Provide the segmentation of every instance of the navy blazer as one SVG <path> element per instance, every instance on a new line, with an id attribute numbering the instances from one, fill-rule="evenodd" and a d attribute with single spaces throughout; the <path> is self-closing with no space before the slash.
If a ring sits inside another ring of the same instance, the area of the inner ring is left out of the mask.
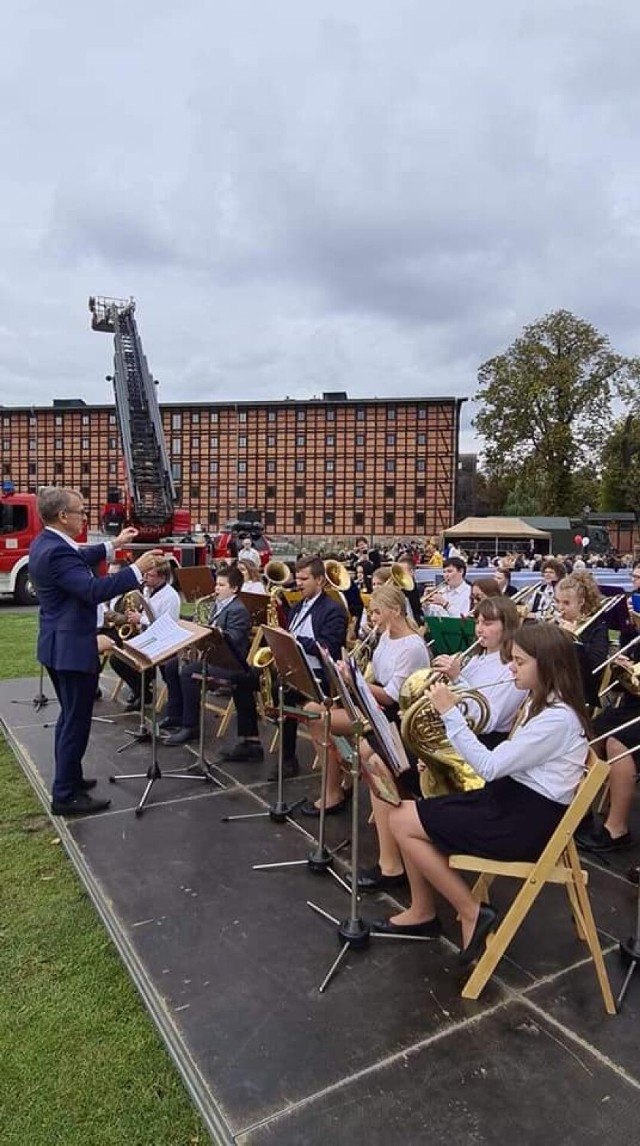
<path id="1" fill-rule="evenodd" d="M 94 577 L 91 567 L 106 559 L 107 551 L 103 543 L 76 550 L 57 534 L 44 528 L 31 544 L 29 552 L 29 574 L 37 589 L 40 605 L 37 656 L 40 663 L 57 671 L 98 672 L 96 605 L 140 586 L 135 571 L 130 567 L 104 577 Z"/>
<path id="2" fill-rule="evenodd" d="M 209 624 L 213 623 L 224 634 L 237 657 L 244 662 L 248 654 L 251 637 L 251 616 L 245 605 L 235 597 L 225 607 L 216 620 L 212 620 L 218 603 L 214 603 L 209 615 Z"/>
<path id="3" fill-rule="evenodd" d="M 327 649 L 333 660 L 339 660 L 346 640 L 348 618 L 344 609 L 335 601 L 323 592 L 318 598 L 311 609 L 309 614 L 314 635 L 314 639 L 296 636 L 300 644 L 308 654 L 318 657 L 318 644 Z M 289 627 L 306 603 L 303 599 L 293 607 L 288 618 Z"/>

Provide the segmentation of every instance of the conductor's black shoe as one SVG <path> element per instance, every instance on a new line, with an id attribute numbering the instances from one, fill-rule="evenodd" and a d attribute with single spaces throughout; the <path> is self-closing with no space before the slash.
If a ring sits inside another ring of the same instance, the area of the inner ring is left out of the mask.
<path id="1" fill-rule="evenodd" d="M 51 810 L 54 815 L 72 816 L 87 815 L 93 814 L 101 812 L 110 806 L 111 802 L 109 799 L 95 799 L 82 791 L 70 800 L 62 801 L 52 800 Z"/>
<path id="2" fill-rule="evenodd" d="M 176 730 L 182 727 L 181 722 L 166 716 L 159 722 L 158 727 L 161 730 L 169 730 L 171 729 Z"/>
<path id="3" fill-rule="evenodd" d="M 219 753 L 219 759 L 223 761 L 233 762 L 260 761 L 264 760 L 264 752 L 262 744 L 256 741 L 244 741 L 240 740 L 232 748 L 223 750 Z"/>
<path id="4" fill-rule="evenodd" d="M 497 912 L 490 904 L 481 904 L 475 927 L 471 938 L 466 947 L 460 950 L 458 957 L 458 961 L 461 966 L 468 966 L 480 957 L 484 951 L 488 935 L 495 927 Z"/>
<path id="5" fill-rule="evenodd" d="M 577 831 L 575 837 L 577 845 L 586 850 L 602 853 L 626 849 L 632 844 L 631 834 L 627 832 L 618 837 L 613 837 L 604 825 L 600 825 L 595 831 L 587 832 Z"/>
<path id="6" fill-rule="evenodd" d="M 97 779 L 93 778 L 82 778 L 78 785 L 79 792 L 86 792 L 91 790 L 96 787 L 97 783 Z"/>
<path id="7" fill-rule="evenodd" d="M 163 743 L 166 746 L 178 746 L 199 739 L 199 733 L 197 728 L 187 728 L 183 727 L 164 740 Z"/>
<path id="8" fill-rule="evenodd" d="M 372 921 L 370 925 L 372 934 L 391 935 L 430 939 L 437 939 L 442 934 L 442 926 L 438 916 L 431 920 L 416 924 L 395 924 L 390 919 Z"/>
<path id="9" fill-rule="evenodd" d="M 299 764 L 296 756 L 283 759 L 283 775 L 284 779 L 296 776 L 299 772 Z M 267 779 L 270 781 L 277 781 L 278 777 L 278 764 L 276 762 L 269 772 Z"/>
<path id="10" fill-rule="evenodd" d="M 381 890 L 390 890 L 406 886 L 408 881 L 404 872 L 398 874 L 390 875 L 382 873 L 380 866 L 377 864 L 372 867 L 361 871 L 358 876 L 357 881 L 357 890 L 364 892 L 373 892 Z"/>

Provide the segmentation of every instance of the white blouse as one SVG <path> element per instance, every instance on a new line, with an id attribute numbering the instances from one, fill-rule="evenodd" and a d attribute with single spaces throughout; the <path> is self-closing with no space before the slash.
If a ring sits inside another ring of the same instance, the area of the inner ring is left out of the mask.
<path id="1" fill-rule="evenodd" d="M 483 734 L 493 732 L 510 732 L 517 711 L 527 696 L 527 690 L 516 689 L 513 676 L 508 664 L 502 663 L 500 651 L 472 657 L 454 684 L 455 688 L 473 689 L 483 694 L 488 702 L 490 710 L 489 720 L 482 730 Z M 476 722 L 480 714 L 478 706 L 473 700 L 467 703 L 467 714 Z"/>
<path id="2" fill-rule="evenodd" d="M 415 632 L 400 638 L 391 638 L 385 631 L 381 636 L 372 658 L 372 667 L 375 680 L 394 701 L 398 701 L 402 684 L 413 672 L 429 667 L 429 654 L 423 637 Z"/>
<path id="3" fill-rule="evenodd" d="M 468 727 L 460 711 L 455 707 L 442 716 L 448 737 L 473 769 L 488 782 L 508 775 L 549 799 L 565 805 L 570 803 L 583 773 L 588 751 L 588 744 L 581 724 L 575 712 L 563 702 L 554 701 L 539 714 L 519 726 L 510 740 L 505 741 L 492 750 L 486 749 Z"/>

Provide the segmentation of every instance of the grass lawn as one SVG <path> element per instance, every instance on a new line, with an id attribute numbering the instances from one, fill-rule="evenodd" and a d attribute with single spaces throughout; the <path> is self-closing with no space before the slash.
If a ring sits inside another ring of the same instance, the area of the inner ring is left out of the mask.
<path id="1" fill-rule="evenodd" d="M 0 936 L 2 971 L 0 978 L 0 1139 L 5 1146 L 192 1146 L 210 1141 L 153 1026 L 50 824 L 7 745 L 0 739 L 0 885 L 1 891 Z M 34 675 L 35 613 L 0 615 L 0 677 Z"/>

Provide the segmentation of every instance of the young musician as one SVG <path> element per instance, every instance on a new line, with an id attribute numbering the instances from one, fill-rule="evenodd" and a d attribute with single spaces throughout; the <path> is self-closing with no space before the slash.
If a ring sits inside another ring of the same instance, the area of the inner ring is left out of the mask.
<path id="1" fill-rule="evenodd" d="M 605 614 L 585 626 L 585 622 L 602 607 L 603 599 L 592 576 L 588 573 L 580 572 L 566 576 L 557 583 L 555 590 L 556 607 L 559 617 L 559 626 L 569 634 L 579 632 L 579 641 L 577 645 L 585 702 L 590 709 L 598 707 L 598 693 L 603 673 L 594 674 L 593 670 L 608 657 L 608 628 Z"/>
<path id="2" fill-rule="evenodd" d="M 467 966 L 483 953 L 487 936 L 495 925 L 496 911 L 489 905 L 476 903 L 465 880 L 449 866 L 447 856 L 456 853 L 477 855 L 502 861 L 533 861 L 538 858 L 560 821 L 583 774 L 588 751 L 589 726 L 581 693 L 575 648 L 554 624 L 523 625 L 513 646 L 512 669 L 516 686 L 529 692 L 522 721 L 510 739 L 491 751 L 483 747 L 455 706 L 455 696 L 445 684 L 435 684 L 430 691 L 432 702 L 443 718 L 449 738 L 487 784 L 479 790 L 401 804 L 390 813 L 391 830 L 402 853 L 411 888 L 411 906 L 375 928 L 387 933 L 437 937 L 442 929 L 436 913 L 435 892 L 442 894 L 452 905 L 460 918 L 462 934 L 460 964 Z"/>
<path id="3" fill-rule="evenodd" d="M 145 573 L 143 580 L 143 594 L 154 620 L 165 613 L 174 621 L 179 621 L 181 604 L 179 595 L 170 583 L 171 573 L 171 564 L 165 559 L 159 559 L 154 566 Z M 141 694 L 141 674 L 131 665 L 118 657 L 112 657 L 111 667 L 115 674 L 127 683 L 132 693 L 132 697 L 125 707 L 125 711 L 135 711 L 140 708 Z M 127 615 L 127 621 L 136 630 L 147 627 L 151 622 L 145 613 L 130 611 Z M 151 683 L 147 681 L 145 703 L 152 703 L 152 692 Z"/>
<path id="4" fill-rule="evenodd" d="M 554 616 L 556 612 L 555 601 L 555 585 L 566 576 L 566 568 L 562 562 L 554 558 L 548 558 L 543 561 L 540 571 L 545 584 L 533 594 L 529 607 L 529 614 L 543 618 Z"/>
<path id="5" fill-rule="evenodd" d="M 438 656 L 431 667 L 443 672 L 456 687 L 475 690 L 485 696 L 490 710 L 490 716 L 479 739 L 487 747 L 494 747 L 506 737 L 526 694 L 515 686 L 513 674 L 510 669 L 513 641 L 519 629 L 519 619 L 517 609 L 508 598 L 499 595 L 484 599 L 476 609 L 476 640 L 480 642 L 479 650 L 462 669 L 460 656 Z M 379 845 L 379 861 L 372 868 L 362 871 L 358 878 L 358 888 L 362 891 L 373 891 L 401 886 L 406 882 L 401 855 L 389 827 L 390 805 L 370 792 L 370 796 Z M 468 715 L 474 720 L 479 716 L 474 703 L 468 702 Z M 413 792 L 419 792 L 416 784 Z"/>
<path id="6" fill-rule="evenodd" d="M 402 684 L 413 672 L 429 666 L 429 655 L 424 641 L 413 622 L 407 618 L 404 592 L 396 586 L 386 584 L 372 592 L 370 606 L 372 623 L 381 633 L 371 661 L 374 682 L 370 686 L 375 699 L 391 722 L 398 716 L 398 700 Z M 340 759 L 334 746 L 330 743 L 327 760 L 327 814 L 337 813 L 345 806 L 345 800 L 341 785 L 341 772 Z M 334 708 L 331 712 L 331 734 L 335 736 L 350 736 L 353 730 L 348 715 L 342 709 Z M 309 721 L 309 729 L 319 755 L 323 750 L 322 738 L 324 729 L 321 720 Z M 303 815 L 318 816 L 320 812 L 320 800 L 314 803 L 307 801 L 300 807 Z M 319 712 L 322 708 L 316 704 L 308 704 L 305 710 Z"/>
<path id="7" fill-rule="evenodd" d="M 443 568 L 444 584 L 434 596 L 429 589 L 425 595 L 430 599 L 426 604 L 426 616 L 460 618 L 468 615 L 471 611 L 470 596 L 470 585 L 465 581 L 466 565 L 462 558 L 455 556 L 451 556 L 445 559 Z"/>
<path id="8" fill-rule="evenodd" d="M 164 665 L 168 696 L 164 719 L 160 723 L 160 728 L 176 730 L 163 742 L 168 746 L 177 746 L 199 738 L 201 683 L 193 677 L 202 672 L 202 661 L 182 663 L 179 657 L 174 657 Z M 216 599 L 209 616 L 209 625 L 221 630 L 240 663 L 245 661 L 250 645 L 251 617 L 243 603 L 236 598 L 243 585 L 242 573 L 235 567 L 222 567 L 218 572 L 215 591 Z M 223 669 L 218 670 L 212 665 L 208 666 L 208 676 L 230 681 L 237 715 L 238 736 L 244 740 L 245 755 L 243 759 L 262 759 L 263 751 L 258 734 L 255 694 L 256 683 L 251 673 L 239 663 L 238 671 Z M 237 758 L 227 753 L 224 759 Z"/>
<path id="9" fill-rule="evenodd" d="M 266 594 L 266 589 L 262 580 L 259 569 L 253 562 L 242 557 L 237 560 L 236 565 L 242 574 L 243 578 L 242 592 L 248 593 Z"/>
<path id="10" fill-rule="evenodd" d="M 489 597 L 498 597 L 503 593 L 496 578 L 492 576 L 484 576 L 474 580 L 471 584 L 471 591 L 470 595 L 472 607 L 476 606 L 483 600 Z"/>

